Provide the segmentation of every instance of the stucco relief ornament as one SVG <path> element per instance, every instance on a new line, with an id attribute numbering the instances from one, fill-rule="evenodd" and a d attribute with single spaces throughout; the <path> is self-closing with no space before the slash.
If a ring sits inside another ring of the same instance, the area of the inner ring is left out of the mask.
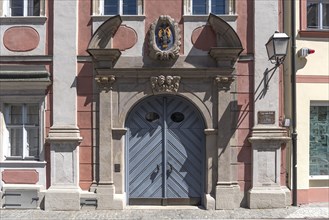
<path id="1" fill-rule="evenodd" d="M 151 77 L 151 84 L 153 91 L 153 93 L 170 92 L 177 92 L 179 87 L 181 77 L 179 76 L 165 76 L 161 75 L 157 77 Z"/>
<path id="2" fill-rule="evenodd" d="M 112 86 L 116 79 L 114 75 L 109 75 L 107 76 L 97 76 L 96 75 L 95 80 L 100 88 L 101 89 L 108 91 L 112 89 Z"/>
<path id="3" fill-rule="evenodd" d="M 223 90 L 226 91 L 230 90 L 231 85 L 234 80 L 234 77 L 230 76 L 216 76 L 215 79 L 215 83 L 216 81 L 219 90 Z"/>
<path id="4" fill-rule="evenodd" d="M 179 56 L 180 46 L 181 45 L 180 38 L 181 40 L 180 30 L 177 23 L 170 16 L 166 15 L 161 15 L 156 21 L 152 23 L 150 28 L 149 43 L 149 54 L 151 58 L 158 60 L 171 60 L 175 59 Z"/>

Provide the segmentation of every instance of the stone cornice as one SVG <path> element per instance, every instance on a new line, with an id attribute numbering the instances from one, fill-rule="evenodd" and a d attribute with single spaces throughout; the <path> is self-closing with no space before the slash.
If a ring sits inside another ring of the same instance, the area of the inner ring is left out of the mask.
<path id="1" fill-rule="evenodd" d="M 148 78 L 152 76 L 167 75 L 170 73 L 170 75 L 175 75 L 180 76 L 186 78 L 212 78 L 218 75 L 221 76 L 232 76 L 234 69 L 227 67 L 222 68 L 169 68 L 171 69 L 165 68 L 160 69 L 156 68 L 135 68 L 137 69 L 129 68 L 116 68 L 112 69 L 108 68 L 97 68 L 95 69 L 98 75 L 104 76 L 109 75 L 115 75 L 118 79 L 118 77 L 131 78 Z"/>
<path id="2" fill-rule="evenodd" d="M 113 67 L 121 55 L 121 54 L 120 50 L 116 49 L 87 49 L 88 52 L 93 58 L 95 68 L 100 68 L 98 67 L 105 68 L 113 68 Z"/>
<path id="3" fill-rule="evenodd" d="M 241 48 L 233 48 L 217 47 L 213 47 L 215 48 L 211 48 L 209 52 L 209 55 L 217 61 L 217 65 L 220 67 L 225 67 L 225 66 L 233 68 L 234 67 L 236 62 L 239 57 L 240 53 L 244 50 Z"/>

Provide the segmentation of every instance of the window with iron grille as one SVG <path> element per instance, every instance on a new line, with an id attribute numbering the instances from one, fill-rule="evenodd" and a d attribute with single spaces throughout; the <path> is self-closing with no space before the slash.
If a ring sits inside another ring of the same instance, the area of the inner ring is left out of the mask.
<path id="1" fill-rule="evenodd" d="M 310 147 L 309 151 L 310 157 L 310 176 L 329 176 L 329 104 L 325 105 L 322 103 L 319 104 L 315 103 L 310 106 Z"/>

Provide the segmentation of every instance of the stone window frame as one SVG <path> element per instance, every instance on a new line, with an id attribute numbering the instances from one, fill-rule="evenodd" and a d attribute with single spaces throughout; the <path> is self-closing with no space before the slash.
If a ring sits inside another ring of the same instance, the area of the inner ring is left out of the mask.
<path id="1" fill-rule="evenodd" d="M 0 108 L 0 142 L 1 146 L 0 151 L 0 162 L 3 161 L 11 162 L 11 161 L 15 162 L 24 161 L 36 161 L 34 162 L 44 161 L 44 155 L 45 133 L 45 95 L 35 95 L 21 96 L 19 95 L 15 96 L 11 96 L 7 96 L 1 97 Z M 28 157 L 10 156 L 9 149 L 9 141 L 6 142 L 6 139 L 9 138 L 9 134 L 6 135 L 5 131 L 7 130 L 5 122 L 6 112 L 5 114 L 6 108 L 6 104 L 39 104 L 39 152 L 38 157 Z"/>
<path id="2" fill-rule="evenodd" d="M 300 37 L 319 38 L 328 38 L 329 36 L 329 29 L 311 29 L 307 28 L 307 4 L 308 0 L 300 0 L 300 28 L 299 33 Z M 315 1 L 317 0 L 313 0 L 311 1 Z"/>
<path id="3" fill-rule="evenodd" d="M 222 0 L 225 1 L 225 15 L 231 15 L 235 14 L 235 0 Z M 188 15 L 201 16 L 199 15 L 195 15 L 192 13 L 193 9 L 192 11 L 193 0 L 184 0 L 184 15 Z M 208 2 L 208 14 L 211 13 L 211 0 L 207 0 Z"/>
<path id="4" fill-rule="evenodd" d="M 327 101 L 311 101 L 310 104 L 310 108 L 316 106 L 324 106 L 329 107 L 329 102 Z M 329 175 L 311 175 L 310 173 L 310 169 L 309 172 L 309 179 L 312 180 L 327 180 L 329 177 Z M 311 119 L 309 122 L 309 129 L 311 132 Z M 309 149 L 309 158 L 310 156 L 310 150 L 312 149 Z M 309 112 L 309 118 L 311 113 L 312 112 Z M 309 170 L 310 168 L 310 163 L 309 165 Z M 310 144 L 310 140 L 309 138 L 309 142 Z M 329 146 L 327 146 L 328 147 L 329 149 Z"/>
<path id="5" fill-rule="evenodd" d="M 93 0 L 93 16 L 112 16 L 110 15 L 105 15 L 104 12 L 104 0 Z M 136 0 L 137 2 L 137 15 L 143 15 L 143 4 L 144 0 Z M 118 0 L 120 1 L 119 6 L 119 14 L 122 15 L 123 15 L 123 0 Z M 135 16 L 133 15 L 126 15 L 129 16 Z"/>
<path id="6" fill-rule="evenodd" d="M 22 18 L 31 17 L 44 17 L 45 15 L 45 4 L 46 0 L 40 0 L 40 12 L 39 16 L 27 15 L 26 16 L 27 11 L 27 7 L 26 5 L 24 6 L 25 10 L 25 15 L 21 16 L 11 16 L 10 11 L 10 0 L 0 0 L 0 17 L 24 17 Z M 28 2 L 28 0 L 23 0 L 24 2 Z"/>

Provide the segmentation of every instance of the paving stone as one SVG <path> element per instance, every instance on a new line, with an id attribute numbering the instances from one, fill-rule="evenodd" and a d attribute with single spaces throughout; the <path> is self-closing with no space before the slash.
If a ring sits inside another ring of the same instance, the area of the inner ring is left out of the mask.
<path id="1" fill-rule="evenodd" d="M 302 219 L 309 218 L 328 219 L 329 217 L 329 203 L 320 203 L 318 204 L 305 205 L 297 207 L 292 207 L 273 209 L 252 209 L 240 208 L 232 210 L 206 210 L 199 208 L 190 208 L 184 209 L 184 207 L 166 207 L 160 208 L 144 207 L 130 208 L 123 210 L 92 210 L 70 211 L 55 211 L 33 210 L 22 210 L 16 209 L 6 210 L 4 209 L 0 210 L 0 220 L 49 220 L 57 219 L 64 220 L 89 220 L 110 219 L 118 220 L 122 219 L 137 220 L 156 220 L 179 219 L 258 219 L 274 219 L 295 218 Z"/>

